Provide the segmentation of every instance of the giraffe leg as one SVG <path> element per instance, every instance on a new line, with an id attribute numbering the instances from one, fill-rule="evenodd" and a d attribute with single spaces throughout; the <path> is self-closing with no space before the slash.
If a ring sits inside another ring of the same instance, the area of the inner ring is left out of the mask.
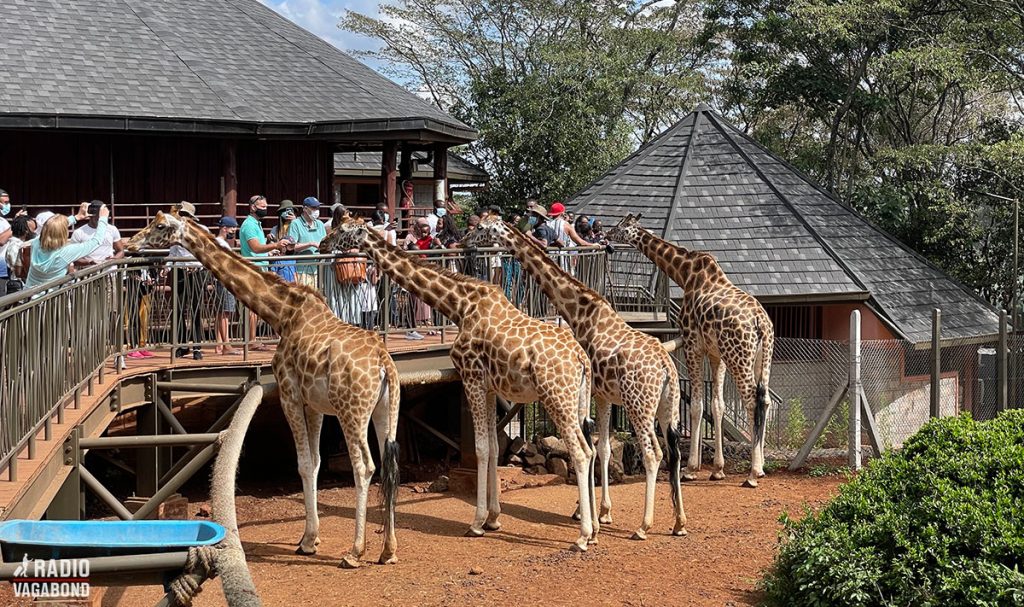
<path id="1" fill-rule="evenodd" d="M 766 423 L 763 418 L 768 412 L 757 412 L 756 389 L 752 381 L 744 381 L 739 390 L 741 398 L 746 409 L 749 422 L 749 428 L 751 439 L 751 468 L 748 478 L 744 481 L 743 486 L 753 488 L 758 487 L 758 478 L 764 475 L 763 470 L 763 442 Z"/>
<path id="2" fill-rule="evenodd" d="M 712 375 L 712 399 L 711 404 L 714 428 L 715 440 L 714 468 L 710 480 L 721 480 L 725 478 L 723 445 L 722 422 L 724 411 L 724 401 L 723 392 L 726 369 L 719 358 L 709 357 Z"/>
<path id="3" fill-rule="evenodd" d="M 492 531 L 501 529 L 501 524 L 498 520 L 500 513 L 500 486 L 497 475 L 497 464 L 498 454 L 496 405 L 493 393 L 489 393 L 487 401 L 487 417 L 486 426 L 488 430 L 488 451 L 487 504 L 488 515 L 483 527 L 487 530 Z"/>
<path id="4" fill-rule="evenodd" d="M 317 552 L 316 540 L 318 536 L 319 522 L 317 508 L 317 497 L 315 491 L 315 482 L 313 478 L 313 463 L 310 457 L 310 448 L 306 417 L 303 406 L 299 400 L 293 380 L 284 375 L 279 381 L 279 390 L 281 406 L 293 434 L 296 450 L 298 470 L 303 486 L 304 505 L 306 514 L 305 529 L 296 552 L 300 554 L 311 555 Z"/>
<path id="5" fill-rule="evenodd" d="M 468 374 L 463 374 L 463 385 L 473 418 L 475 450 L 477 461 L 477 499 L 475 515 L 466 536 L 479 537 L 484 534 L 484 526 L 487 519 L 489 468 L 490 434 L 495 434 L 495 428 L 487 425 L 488 416 L 486 412 L 487 402 L 494 402 L 489 396 L 489 391 L 482 377 L 475 377 Z"/>
<path id="6" fill-rule="evenodd" d="M 611 457 L 610 430 L 611 404 L 598 401 L 597 406 L 597 415 L 600 434 L 598 448 L 602 469 L 602 491 L 599 522 L 604 525 L 613 523 L 611 512 L 612 503 L 609 488 L 609 465 Z"/>
<path id="7" fill-rule="evenodd" d="M 321 464 L 320 447 L 320 441 L 324 415 L 315 411 L 310 408 L 306 408 L 305 413 L 308 436 L 309 441 L 310 459 L 312 468 L 311 475 L 312 494 L 316 497 L 318 489 L 318 476 Z M 321 542 L 317 530 L 317 534 L 314 540 L 314 545 L 319 546 Z"/>
<path id="8" fill-rule="evenodd" d="M 366 433 L 367 424 L 361 424 L 357 422 L 342 426 L 349 449 L 356 489 L 355 528 L 355 536 L 353 546 L 349 553 L 343 556 L 340 566 L 344 568 L 357 568 L 361 566 L 360 559 L 365 552 L 365 539 L 366 513 L 370 481 L 375 469 L 369 449 Z"/>
<path id="9" fill-rule="evenodd" d="M 670 487 L 670 497 L 673 507 L 675 519 L 672 532 L 673 536 L 684 536 L 688 534 L 685 528 L 686 520 L 683 504 L 683 498 L 680 480 L 680 468 L 679 433 L 677 429 L 679 424 L 679 391 L 677 378 L 670 374 L 670 382 L 663 392 L 658 414 L 659 420 L 669 451 L 669 460 L 668 467 Z"/>
<path id="10" fill-rule="evenodd" d="M 701 429 L 704 395 L 703 366 L 703 355 L 690 348 L 685 351 L 686 365 L 691 387 L 691 400 L 689 412 L 690 430 L 690 449 L 687 467 L 681 476 L 685 480 L 696 480 L 701 466 Z"/>
<path id="11" fill-rule="evenodd" d="M 641 526 L 634 533 L 631 539 L 642 540 L 647 539 L 647 532 L 653 524 L 656 480 L 659 466 L 662 455 L 655 432 L 653 419 L 648 418 L 638 432 L 638 437 L 643 454 L 646 480 L 644 513 Z"/>
<path id="12" fill-rule="evenodd" d="M 397 410 L 393 414 L 390 410 L 390 394 L 385 394 L 378 402 L 372 415 L 372 420 L 377 438 L 382 465 L 382 475 L 386 475 L 388 471 L 388 464 L 386 443 L 389 439 L 394 440 L 397 423 Z M 396 554 L 397 548 L 397 540 L 395 530 L 395 504 L 388 503 L 386 493 L 383 508 L 384 546 L 378 562 L 382 564 L 394 564 L 398 562 Z M 382 479 L 382 489 L 385 484 Z"/>

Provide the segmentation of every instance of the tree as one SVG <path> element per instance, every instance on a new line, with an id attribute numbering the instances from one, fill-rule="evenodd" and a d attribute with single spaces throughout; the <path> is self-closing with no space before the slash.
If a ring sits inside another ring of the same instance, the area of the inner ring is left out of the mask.
<path id="1" fill-rule="evenodd" d="M 468 154 L 491 173 L 492 182 L 481 203 L 520 208 L 526 196 L 541 196 L 544 200 L 565 199 L 619 161 L 637 145 L 653 137 L 709 93 L 712 63 L 718 52 L 717 42 L 703 30 L 698 11 L 686 2 L 619 2 L 608 0 L 403 0 L 381 6 L 380 20 L 349 11 L 340 23 L 343 28 L 383 41 L 382 50 L 368 53 L 382 61 L 393 77 L 430 97 L 437 106 L 477 128 L 481 137 L 468 147 Z"/>

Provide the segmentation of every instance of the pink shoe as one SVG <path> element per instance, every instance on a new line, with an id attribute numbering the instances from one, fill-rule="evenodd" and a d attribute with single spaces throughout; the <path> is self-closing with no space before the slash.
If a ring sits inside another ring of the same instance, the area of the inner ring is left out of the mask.
<path id="1" fill-rule="evenodd" d="M 146 358 L 140 351 L 134 351 L 127 354 L 127 358 L 135 359 L 139 359 Z"/>
<path id="2" fill-rule="evenodd" d="M 142 358 L 151 358 L 155 356 L 155 354 L 150 351 L 146 350 L 142 349 L 144 350 L 139 350 L 138 353 L 141 354 Z"/>

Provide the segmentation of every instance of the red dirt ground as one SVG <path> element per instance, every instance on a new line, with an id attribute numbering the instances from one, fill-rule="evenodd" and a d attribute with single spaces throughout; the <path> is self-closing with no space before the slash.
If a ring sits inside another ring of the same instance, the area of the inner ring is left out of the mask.
<path id="1" fill-rule="evenodd" d="M 739 487 L 742 475 L 733 474 L 723 482 L 699 481 L 683 485 L 689 536 L 680 538 L 670 536 L 671 507 L 665 482 L 658 482 L 655 525 L 645 543 L 628 539 L 642 515 L 643 485 L 638 478 L 612 487 L 614 523 L 602 527 L 599 543 L 582 556 L 566 550 L 578 531 L 568 516 L 576 501 L 575 486 L 559 485 L 512 490 L 502 493 L 502 529 L 480 538 L 463 537 L 475 509 L 468 497 L 453 494 L 417 493 L 409 485 L 401 489 L 398 516 L 399 564 L 385 567 L 368 562 L 357 571 L 338 569 L 339 559 L 352 543 L 354 490 L 346 487 L 323 489 L 319 492 L 322 544 L 318 555 L 306 558 L 292 553 L 304 526 L 301 493 L 263 497 L 242 494 L 237 500 L 240 531 L 259 592 L 265 605 L 453 605 L 534 604 L 553 605 L 756 605 L 759 599 L 754 583 L 775 554 L 780 512 L 801 513 L 804 504 L 817 505 L 833 495 L 843 480 L 838 477 L 815 478 L 778 471 L 765 478 L 756 491 Z M 152 607 L 162 595 L 157 587 L 106 590 L 102 605 Z M 370 513 L 367 559 L 375 560 L 381 548 L 378 511 Z M 219 582 L 212 580 L 194 604 L 200 607 L 225 605 Z M 0 586 L 0 605 L 11 602 L 9 585 Z M 472 567 L 483 572 L 470 575 Z"/>

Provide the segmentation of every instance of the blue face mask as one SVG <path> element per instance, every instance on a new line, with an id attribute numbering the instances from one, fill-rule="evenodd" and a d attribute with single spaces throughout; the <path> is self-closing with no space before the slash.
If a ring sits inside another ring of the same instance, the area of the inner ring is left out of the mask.
<path id="1" fill-rule="evenodd" d="M 436 208 L 433 212 L 439 217 L 443 217 L 446 213 L 446 209 L 442 207 L 443 208 Z"/>
<path id="2" fill-rule="evenodd" d="M 536 226 L 538 222 L 538 217 L 535 215 L 531 215 L 528 219 L 528 225 L 532 226 Z"/>
<path id="3" fill-rule="evenodd" d="M 11 209 L 11 207 L 10 203 L 7 203 L 0 207 L 0 215 L 5 216 L 6 216 L 10 213 Z"/>

